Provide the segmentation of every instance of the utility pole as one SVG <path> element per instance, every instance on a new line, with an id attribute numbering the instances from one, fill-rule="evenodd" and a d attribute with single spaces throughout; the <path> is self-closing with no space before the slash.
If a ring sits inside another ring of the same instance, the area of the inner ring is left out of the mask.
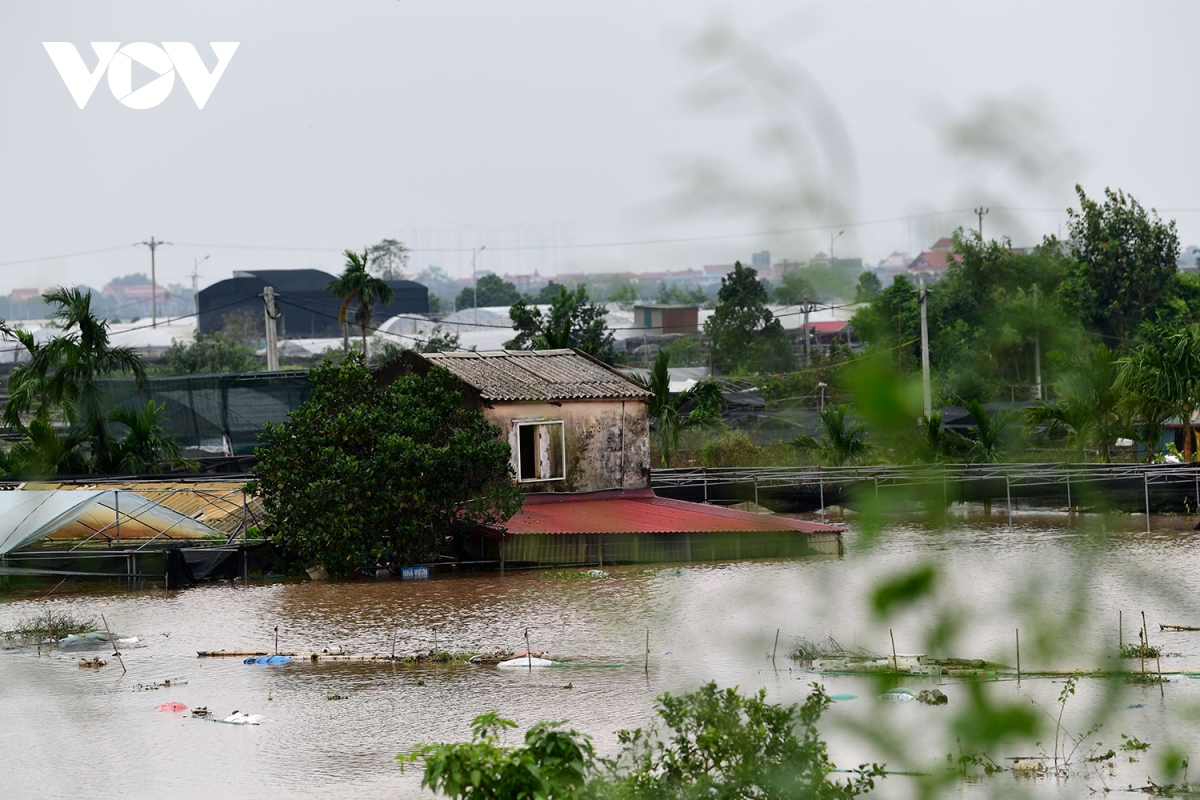
<path id="1" fill-rule="evenodd" d="M 974 208 L 974 212 L 978 218 L 978 229 L 981 242 L 983 238 L 983 217 L 989 213 L 990 209 L 982 207 Z"/>
<path id="2" fill-rule="evenodd" d="M 194 270 L 192 274 L 193 302 L 194 308 L 194 313 L 197 319 L 197 329 L 199 326 L 199 313 L 198 290 L 198 265 L 209 259 L 211 255 L 205 255 L 203 258 L 194 258 Z"/>
<path id="3" fill-rule="evenodd" d="M 834 255 L 834 242 L 843 235 L 845 231 L 843 230 L 835 234 L 831 232 L 830 237 L 830 251 L 829 255 L 830 259 L 830 266 L 832 267 L 836 266 Z"/>
<path id="4" fill-rule="evenodd" d="M 1035 389 L 1036 399 L 1040 401 L 1043 400 L 1043 392 L 1041 370 L 1040 345 L 1040 329 L 1036 329 L 1035 332 L 1034 366 L 1035 370 Z M 1038 288 L 1036 283 L 1033 288 L 1033 297 L 1035 313 L 1035 319 L 1037 318 L 1038 298 Z"/>
<path id="5" fill-rule="evenodd" d="M 152 306 L 152 327 L 157 327 L 157 297 L 156 264 L 155 255 L 157 247 L 172 244 L 172 243 L 157 240 L 152 236 L 149 240 L 138 243 L 144 246 L 148 246 L 151 254 L 151 268 L 152 290 L 151 304 Z"/>
<path id="6" fill-rule="evenodd" d="M 811 310 L 815 310 L 815 307 L 806 299 L 803 305 L 803 346 L 805 368 L 809 368 L 811 364 L 810 345 L 810 334 L 809 315 Z"/>
<path id="7" fill-rule="evenodd" d="M 925 417 L 930 419 L 932 412 L 932 403 L 929 354 L 929 343 L 927 319 L 927 296 L 928 292 L 922 279 L 919 294 L 921 341 L 921 357 L 924 409 Z"/>
<path id="8" fill-rule="evenodd" d="M 267 367 L 267 371 L 279 371 L 278 348 L 276 334 L 276 322 L 278 315 L 275 304 L 274 287 L 266 286 L 263 291 L 265 322 L 265 332 Z"/>
<path id="9" fill-rule="evenodd" d="M 477 289 L 476 266 L 476 258 L 479 253 L 486 249 L 486 244 L 472 251 L 472 270 L 473 290 L 474 322 L 478 325 L 478 300 Z"/>

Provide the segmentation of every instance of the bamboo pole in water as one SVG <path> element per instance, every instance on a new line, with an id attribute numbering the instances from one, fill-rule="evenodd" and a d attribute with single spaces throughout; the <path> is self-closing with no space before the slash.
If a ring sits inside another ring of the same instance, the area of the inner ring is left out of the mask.
<path id="1" fill-rule="evenodd" d="M 898 660 L 895 643 L 893 630 L 889 628 L 889 635 L 891 638 L 892 649 L 893 655 L 893 669 L 898 672 Z"/>
<path id="2" fill-rule="evenodd" d="M 1021 674 L 1020 658 L 1019 635 L 1019 629 L 1016 629 L 1016 653 L 1017 675 L 1017 681 L 1020 682 Z"/>
<path id="3" fill-rule="evenodd" d="M 648 629 L 646 632 L 645 661 L 645 673 L 648 677 L 648 662 L 650 650 L 649 644 L 650 636 L 650 632 Z"/>
<path id="4" fill-rule="evenodd" d="M 771 657 L 772 663 L 774 666 L 776 656 L 778 641 L 780 630 L 781 629 L 777 628 L 774 644 Z"/>
<path id="5" fill-rule="evenodd" d="M 106 631 L 110 637 L 110 641 L 113 645 L 114 651 L 114 655 L 116 655 L 122 667 L 123 674 L 127 673 L 127 671 L 120 653 L 114 636 L 113 635 L 103 614 L 102 615 L 102 620 L 105 626 Z"/>

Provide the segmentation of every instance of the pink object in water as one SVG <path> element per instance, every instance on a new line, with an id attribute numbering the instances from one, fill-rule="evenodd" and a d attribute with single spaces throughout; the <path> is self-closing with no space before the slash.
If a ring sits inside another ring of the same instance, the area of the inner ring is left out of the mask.
<path id="1" fill-rule="evenodd" d="M 178 702 L 169 702 L 159 705 L 156 709 L 157 711 L 164 712 L 180 712 L 188 710 L 187 706 Z"/>

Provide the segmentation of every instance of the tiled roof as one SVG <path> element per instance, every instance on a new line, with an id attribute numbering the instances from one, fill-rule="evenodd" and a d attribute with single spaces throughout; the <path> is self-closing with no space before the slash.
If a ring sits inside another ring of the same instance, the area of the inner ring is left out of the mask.
<path id="1" fill-rule="evenodd" d="M 840 532 L 841 527 L 780 516 L 759 514 L 654 496 L 652 489 L 625 492 L 607 492 L 576 496 L 551 493 L 526 495 L 522 510 L 505 524 L 508 534 L 649 533 L 751 532 L 789 530 L 803 533 Z"/>
<path id="2" fill-rule="evenodd" d="M 529 351 L 504 350 L 500 351 L 430 353 L 422 356 L 430 363 L 444 368 L 480 393 L 481 399 L 489 401 L 549 401 L 583 399 L 613 399 L 649 397 L 651 393 L 598 361 L 573 350 L 553 350 Z"/>

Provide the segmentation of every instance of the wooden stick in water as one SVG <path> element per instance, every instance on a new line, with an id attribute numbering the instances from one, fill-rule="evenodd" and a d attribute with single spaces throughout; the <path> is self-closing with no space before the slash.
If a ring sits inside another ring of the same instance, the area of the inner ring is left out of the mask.
<path id="1" fill-rule="evenodd" d="M 110 637 L 110 641 L 113 645 L 114 650 L 114 654 L 118 659 L 122 667 L 123 674 L 127 673 L 121 654 L 118 649 L 116 641 L 103 614 L 102 615 L 102 620 L 105 626 L 106 631 Z"/>
<path id="2" fill-rule="evenodd" d="M 898 658 L 896 652 L 896 648 L 894 638 L 894 634 L 889 627 L 889 634 L 891 638 L 892 649 L 893 653 L 893 669 L 898 672 Z"/>

